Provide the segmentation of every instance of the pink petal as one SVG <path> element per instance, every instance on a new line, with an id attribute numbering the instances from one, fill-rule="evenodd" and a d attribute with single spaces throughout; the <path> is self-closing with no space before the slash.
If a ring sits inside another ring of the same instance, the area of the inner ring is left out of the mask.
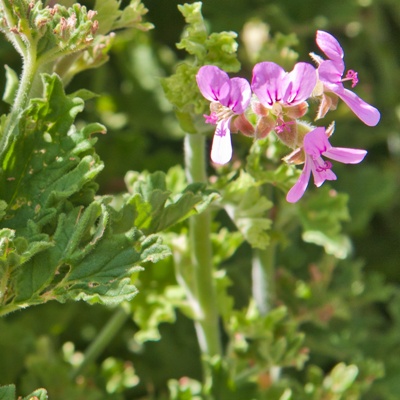
<path id="1" fill-rule="evenodd" d="M 344 71 L 344 63 L 339 63 L 328 60 L 321 62 L 318 68 L 318 76 L 321 81 L 326 85 L 333 84 L 338 85 L 341 87 L 343 86 L 342 82 L 342 78 Z M 333 86 L 331 90 L 334 90 L 335 86 Z"/>
<path id="2" fill-rule="evenodd" d="M 222 122 L 218 123 L 217 128 L 214 135 L 213 140 L 211 151 L 211 158 L 214 163 L 219 164 L 224 164 L 228 163 L 231 159 L 232 155 L 232 148 L 230 131 L 229 129 L 230 119 L 221 121 Z"/>
<path id="3" fill-rule="evenodd" d="M 318 160 L 312 160 L 311 168 L 312 170 L 314 180 L 314 184 L 318 187 L 320 187 L 325 181 L 326 180 L 336 180 L 337 178 L 336 176 L 330 168 L 331 166 L 330 164 L 329 168 L 324 169 L 318 168 L 321 164 L 325 164 L 323 160 L 320 156 Z"/>
<path id="4" fill-rule="evenodd" d="M 311 169 L 310 161 L 311 161 L 307 156 L 306 159 L 303 170 L 299 178 L 295 184 L 289 191 L 287 194 L 286 199 L 288 202 L 293 203 L 297 202 L 303 195 L 308 185 L 309 179 L 310 179 Z"/>
<path id="5" fill-rule="evenodd" d="M 316 42 L 318 46 L 325 54 L 328 58 L 334 61 L 338 61 L 343 59 L 344 53 L 342 48 L 336 38 L 327 32 L 318 30 L 316 34 Z"/>
<path id="6" fill-rule="evenodd" d="M 380 112 L 374 107 L 370 105 L 364 101 L 353 92 L 347 89 L 342 89 L 344 90 L 335 91 L 335 94 L 340 97 L 357 116 L 364 123 L 369 126 L 376 126 L 380 119 Z"/>
<path id="7" fill-rule="evenodd" d="M 324 127 L 318 127 L 306 134 L 304 138 L 304 149 L 305 153 L 309 155 L 313 158 L 317 158 L 327 151 L 332 148 L 326 135 Z"/>
<path id="8" fill-rule="evenodd" d="M 314 89 L 317 82 L 317 76 L 316 69 L 310 64 L 301 62 L 296 64 L 293 70 L 283 78 L 282 86 L 285 88 L 284 93 L 283 99 L 283 103 L 290 105 L 296 105 L 308 99 Z"/>
<path id="9" fill-rule="evenodd" d="M 230 88 L 229 92 L 226 97 L 220 99 L 221 104 L 233 110 L 237 114 L 242 114 L 247 108 L 250 103 L 251 95 L 251 89 L 249 84 L 247 80 L 242 78 L 232 78 L 229 82 Z"/>
<path id="10" fill-rule="evenodd" d="M 286 73 L 282 67 L 272 62 L 262 62 L 257 64 L 256 64 L 253 70 L 253 74 L 251 86 L 261 103 L 266 107 L 270 107 L 277 101 L 281 101 L 283 97 L 282 88 L 283 90 L 282 80 Z"/>
<path id="11" fill-rule="evenodd" d="M 336 161 L 347 164 L 356 164 L 362 161 L 367 153 L 367 150 L 347 148 L 336 147 L 332 147 L 332 148 L 325 152 L 324 156 Z"/>
<path id="12" fill-rule="evenodd" d="M 227 93 L 229 93 L 229 85 L 223 85 L 229 82 L 229 77 L 227 73 L 221 70 L 215 66 L 208 65 L 200 68 L 196 76 L 197 83 L 201 93 L 207 100 L 212 101 L 218 101 L 222 97 L 226 97 Z"/>

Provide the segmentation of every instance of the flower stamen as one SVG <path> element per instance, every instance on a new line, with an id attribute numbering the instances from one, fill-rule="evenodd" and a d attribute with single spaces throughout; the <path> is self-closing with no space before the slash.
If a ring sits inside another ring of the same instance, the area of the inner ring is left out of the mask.
<path id="1" fill-rule="evenodd" d="M 278 117 L 277 122 L 277 126 L 276 124 L 275 130 L 277 133 L 290 132 L 290 128 L 289 125 L 292 125 L 296 122 L 294 121 L 284 121 L 284 119 L 282 117 Z"/>
<path id="2" fill-rule="evenodd" d="M 345 77 L 341 80 L 342 82 L 347 81 L 352 81 L 352 83 L 351 87 L 354 88 L 357 84 L 359 82 L 358 78 L 358 74 L 356 71 L 352 70 L 348 70 Z"/>

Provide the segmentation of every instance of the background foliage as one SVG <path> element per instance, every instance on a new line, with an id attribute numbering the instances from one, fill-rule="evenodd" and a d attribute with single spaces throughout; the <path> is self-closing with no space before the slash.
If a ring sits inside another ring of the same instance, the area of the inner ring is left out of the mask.
<path id="1" fill-rule="evenodd" d="M 219 280 L 221 288 L 229 286 L 230 298 L 220 298 L 223 308 L 249 309 L 223 321 L 227 336 L 237 338 L 229 347 L 239 366 L 243 354 L 251 354 L 252 348 L 241 348 L 240 335 L 245 334 L 273 349 L 268 361 L 260 354 L 253 354 L 254 364 L 286 366 L 277 385 L 270 385 L 268 374 L 258 384 L 271 399 L 290 399 L 287 390 L 290 386 L 294 399 L 396 399 L 400 390 L 400 290 L 399 254 L 400 189 L 400 48 L 396 39 L 400 33 L 400 4 L 395 0 L 304 1 L 228 0 L 204 0 L 202 11 L 210 32 L 235 31 L 239 33 L 239 56 L 242 76 L 249 78 L 254 63 L 245 34 L 249 32 L 249 23 L 264 23 L 266 31 L 273 39 L 258 58 L 291 63 L 296 57 L 295 53 L 282 53 L 282 49 L 292 48 L 305 60 L 309 51 L 316 51 L 314 37 L 316 29 L 324 29 L 338 37 L 346 52 L 346 65 L 358 72 L 362 82 L 357 88 L 359 94 L 381 111 L 382 119 L 375 129 L 366 128 L 343 107 L 334 112 L 338 127 L 335 133 L 336 145 L 368 149 L 368 155 L 361 168 L 336 168 L 339 180 L 330 186 L 342 194 L 334 200 L 349 205 L 336 220 L 327 212 L 313 220 L 313 196 L 297 206 L 301 224 L 290 223 L 290 215 L 282 222 L 289 233 L 284 240 L 277 240 L 275 250 L 277 307 L 267 318 L 252 314 L 252 304 L 248 305 L 251 255 L 249 245 L 233 234 L 225 241 L 223 229 L 213 242 L 222 256 L 217 262 L 224 266 Z M 85 350 L 116 311 L 82 302 L 61 304 L 51 303 L 12 314 L 0 320 L 0 385 L 15 383 L 23 397 L 40 387 L 46 387 L 51 399 L 186 399 L 195 398 L 201 367 L 195 333 L 182 302 L 182 294 L 174 278 L 172 258 L 167 258 L 142 272 L 138 283 L 139 293 L 132 303 L 133 319 L 126 322 L 98 359 L 77 376 L 71 378 Z M 160 79 L 172 74 L 187 54 L 174 46 L 179 40 L 185 22 L 174 1 L 143 0 L 149 11 L 146 19 L 156 26 L 152 32 L 121 31 L 115 39 L 109 62 L 98 69 L 81 73 L 67 87 L 69 94 L 83 87 L 101 95 L 88 103 L 77 119 L 92 122 L 100 121 L 109 131 L 96 142 L 95 149 L 106 166 L 97 179 L 102 194 L 119 193 L 135 184 L 135 175 L 125 176 L 127 171 L 170 171 L 166 184 L 180 190 L 182 155 L 183 133 L 161 87 Z M 8 43 L 1 42 L 0 53 L 3 62 L 16 70 L 20 70 L 19 57 Z M 251 399 L 253 387 L 246 387 L 234 397 L 228 386 L 213 394 L 220 399 Z M 246 138 L 234 136 L 234 146 L 240 156 L 248 154 L 250 143 Z M 219 212 L 214 223 L 233 229 L 225 213 Z M 212 366 L 215 375 L 227 373 L 217 359 Z M 225 201 L 236 202 L 234 188 L 227 187 Z M 274 326 L 272 337 L 258 337 L 268 327 Z M 326 192 L 324 208 L 330 210 L 329 188 L 321 188 Z M 318 229 L 326 233 L 326 239 L 311 236 Z M 294 354 L 286 360 L 281 357 L 292 349 Z M 1 103 L 1 112 L 7 112 L 7 104 Z M 323 243 L 327 253 L 314 243 Z M 287 342 L 279 341 L 283 331 Z M 301 371 L 292 362 L 305 366 Z M 258 328 L 248 321 L 258 321 Z"/>

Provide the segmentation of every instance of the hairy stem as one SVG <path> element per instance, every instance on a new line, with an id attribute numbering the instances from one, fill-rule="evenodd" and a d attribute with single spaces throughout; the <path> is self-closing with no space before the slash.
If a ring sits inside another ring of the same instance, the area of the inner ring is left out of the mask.
<path id="1" fill-rule="evenodd" d="M 1 165 L 10 143 L 10 140 L 17 134 L 16 129 L 20 118 L 20 114 L 26 107 L 29 101 L 29 97 L 32 86 L 38 67 L 36 60 L 36 48 L 32 45 L 24 58 L 23 68 L 18 88 L 11 112 L 8 116 L 0 143 L 0 165 Z"/>
<path id="2" fill-rule="evenodd" d="M 190 269 L 191 280 L 187 285 L 192 289 L 188 297 L 195 315 L 195 326 L 199 344 L 202 355 L 208 357 L 215 355 L 221 354 L 221 348 L 215 285 L 213 275 L 212 250 L 210 237 L 211 231 L 211 216 L 209 211 L 206 211 L 201 214 L 192 216 L 189 221 L 189 245 L 191 260 L 190 265 L 181 266 L 182 268 Z M 205 136 L 200 134 L 187 134 L 185 138 L 185 165 L 187 177 L 190 182 L 207 182 L 205 148 Z M 179 268 L 176 274 L 180 275 L 180 279 L 187 280 L 188 273 L 180 273 Z"/>

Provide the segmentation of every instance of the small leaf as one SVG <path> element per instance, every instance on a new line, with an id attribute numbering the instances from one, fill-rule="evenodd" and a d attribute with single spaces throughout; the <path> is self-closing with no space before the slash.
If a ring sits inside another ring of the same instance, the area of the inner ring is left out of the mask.
<path id="1" fill-rule="evenodd" d="M 46 390 L 44 389 L 38 389 L 36 390 L 27 396 L 22 399 L 23 400 L 48 400 L 48 395 Z"/>
<path id="2" fill-rule="evenodd" d="M 9 67 L 10 66 L 5 65 L 6 73 L 6 83 L 5 90 L 3 96 L 3 101 L 11 105 L 13 105 L 15 97 L 19 84 L 19 80 L 18 76 L 14 70 Z"/>
<path id="3" fill-rule="evenodd" d="M 16 394 L 16 389 L 14 385 L 8 385 L 4 386 L 1 386 L 0 389 L 0 400 L 15 400 Z"/>
<path id="4" fill-rule="evenodd" d="M 261 194 L 258 183 L 247 173 L 241 171 L 240 176 L 235 180 L 229 183 L 221 189 L 222 203 L 224 208 L 238 229 L 242 234 L 245 240 L 249 242 L 253 247 L 265 249 L 269 242 L 268 230 L 270 229 L 272 222 L 267 216 L 267 211 L 272 207 L 272 203 L 265 197 Z"/>

